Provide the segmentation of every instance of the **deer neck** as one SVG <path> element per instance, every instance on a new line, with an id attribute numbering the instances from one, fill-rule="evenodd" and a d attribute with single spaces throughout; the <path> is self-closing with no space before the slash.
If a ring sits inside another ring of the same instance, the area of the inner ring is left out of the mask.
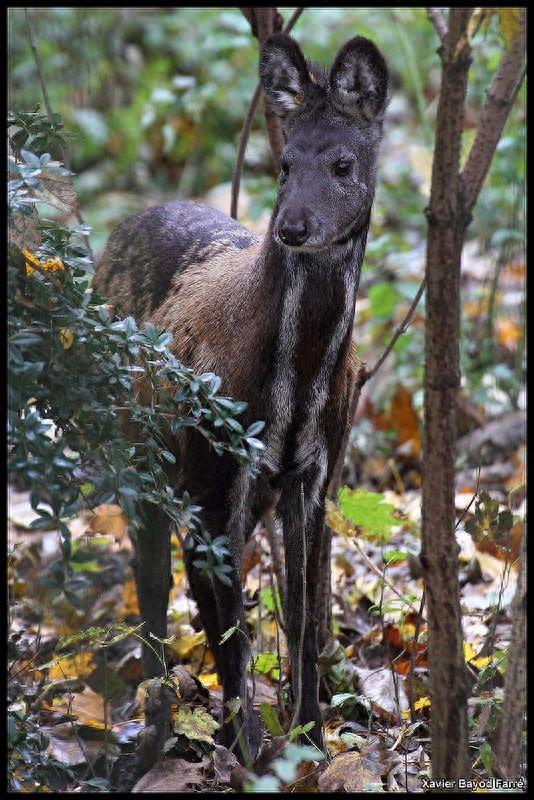
<path id="1" fill-rule="evenodd" d="M 266 302 L 270 303 L 277 318 L 273 329 L 272 362 L 268 389 L 268 417 L 265 462 L 273 474 L 303 468 L 317 456 L 316 450 L 323 438 L 321 423 L 330 392 L 340 371 L 348 368 L 355 302 L 368 227 L 339 244 L 321 253 L 304 253 L 290 250 L 277 242 L 269 229 L 261 256 L 266 285 Z"/>

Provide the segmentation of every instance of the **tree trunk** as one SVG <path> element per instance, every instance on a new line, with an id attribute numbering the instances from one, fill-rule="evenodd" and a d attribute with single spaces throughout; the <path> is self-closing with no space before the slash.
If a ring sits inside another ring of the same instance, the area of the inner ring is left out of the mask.
<path id="1" fill-rule="evenodd" d="M 505 679 L 504 700 L 501 717 L 494 739 L 494 752 L 496 772 L 503 778 L 516 779 L 520 777 L 524 751 L 522 740 L 525 717 L 526 677 L 526 530 L 522 537 L 518 580 L 512 608 L 512 635 L 508 653 L 508 662 Z"/>
<path id="2" fill-rule="evenodd" d="M 258 38 L 260 54 L 267 36 L 282 29 L 283 19 L 276 7 L 241 7 L 241 11 L 249 21 L 253 35 Z M 279 170 L 280 155 L 285 145 L 285 140 L 279 118 L 269 108 L 265 106 L 265 115 L 270 148 L 277 173 Z"/>
<path id="3" fill-rule="evenodd" d="M 470 776 L 468 740 L 467 703 L 469 691 L 464 655 L 458 572 L 458 553 L 455 535 L 455 502 L 454 446 L 456 439 L 456 397 L 460 382 L 459 358 L 460 270 L 464 232 L 467 225 L 459 174 L 461 136 L 471 50 L 466 34 L 471 9 L 453 8 L 449 15 L 449 31 L 442 44 L 443 71 L 437 117 L 430 201 L 427 209 L 428 233 L 426 273 L 427 287 L 427 306 L 425 356 L 425 420 L 423 450 L 422 533 L 421 559 L 427 600 L 428 644 L 431 700 L 432 778 L 454 779 Z"/>

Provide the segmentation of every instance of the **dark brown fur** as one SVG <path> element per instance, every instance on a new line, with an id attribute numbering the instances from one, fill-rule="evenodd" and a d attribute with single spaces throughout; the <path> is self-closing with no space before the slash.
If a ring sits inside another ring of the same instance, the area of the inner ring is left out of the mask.
<path id="1" fill-rule="evenodd" d="M 326 491 L 347 420 L 348 397 L 353 378 L 351 340 L 355 299 L 370 217 L 387 76 L 382 58 L 372 43 L 356 37 L 343 48 L 330 76 L 305 64 L 294 41 L 278 35 L 267 41 L 259 69 L 267 98 L 283 118 L 288 141 L 284 156 L 289 167 L 281 180 L 269 230 L 263 242 L 229 218 L 199 203 L 175 202 L 130 216 L 112 235 L 98 269 L 95 287 L 125 314 L 133 314 L 139 323 L 149 321 L 173 334 L 172 352 L 198 372 L 214 372 L 222 377 L 221 392 L 248 403 L 243 424 L 265 419 L 266 455 L 259 462 L 259 476 L 253 479 L 229 456 L 217 457 L 200 435 L 190 428 L 169 445 L 177 456 L 178 468 L 169 476 L 178 490 L 187 490 L 202 507 L 202 523 L 212 536 L 227 534 L 231 553 L 232 587 L 205 580 L 195 567 L 193 549 L 185 553 L 188 576 L 224 689 L 224 702 L 239 696 L 243 708 L 236 718 L 245 727 L 240 757 L 256 752 L 260 731 L 251 710 L 245 670 L 250 654 L 245 636 L 235 635 L 221 645 L 221 635 L 237 622 L 246 631 L 240 578 L 243 545 L 266 510 L 273 509 L 282 523 L 287 575 L 286 627 L 295 696 L 303 606 L 303 530 L 307 541 L 307 580 L 300 721 L 316 723 L 309 736 L 321 747 L 323 743 L 321 713 L 318 705 L 316 600 L 324 521 Z M 146 527 L 138 534 L 136 576 L 141 614 L 149 631 L 165 636 L 170 567 L 169 524 L 159 512 L 146 508 Z M 146 672 L 155 674 L 160 668 L 148 649 L 143 650 Z M 336 176 L 338 159 L 355 163 L 348 177 Z M 228 745 L 236 738 L 233 724 L 222 727 L 221 738 Z M 304 237 L 304 245 L 288 242 L 294 236 Z"/>

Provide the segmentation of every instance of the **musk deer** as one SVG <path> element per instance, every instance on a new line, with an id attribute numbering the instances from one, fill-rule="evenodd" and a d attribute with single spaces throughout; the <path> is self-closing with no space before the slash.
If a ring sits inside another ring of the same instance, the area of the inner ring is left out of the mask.
<path id="1" fill-rule="evenodd" d="M 287 588 L 286 626 L 294 697 L 296 693 L 303 605 L 305 609 L 299 722 L 315 722 L 308 735 L 323 748 L 322 722 L 318 699 L 316 600 L 327 488 L 347 421 L 348 400 L 353 377 L 351 342 L 356 294 L 375 190 L 376 166 L 386 103 L 388 72 L 384 59 L 372 41 L 358 36 L 345 43 L 329 72 L 305 59 L 297 43 L 285 34 L 269 36 L 260 56 L 260 75 L 266 101 L 281 118 L 287 144 L 282 154 L 277 196 L 267 233 L 262 240 L 225 215 L 200 203 L 180 201 L 154 207 L 128 217 L 111 235 L 97 272 L 96 289 L 140 321 L 149 321 L 173 334 L 173 350 L 185 363 L 199 371 L 219 374 L 225 394 L 248 403 L 244 423 L 265 419 L 264 448 L 255 478 L 231 457 L 214 455 L 203 437 L 188 428 L 172 443 L 177 460 L 175 486 L 188 492 L 201 507 L 202 524 L 212 535 L 227 534 L 233 571 L 231 588 L 216 580 L 210 582 L 193 566 L 194 551 L 185 552 L 188 578 L 224 690 L 224 701 L 241 698 L 239 720 L 251 755 L 257 750 L 261 732 L 247 692 L 246 673 L 249 651 L 246 636 L 234 635 L 221 644 L 221 636 L 238 622 L 245 631 L 241 578 L 242 548 L 263 514 L 272 509 L 283 527 Z M 169 523 L 153 508 L 137 538 L 136 580 L 141 613 L 147 630 L 165 637 L 170 571 Z M 235 725 L 227 722 L 220 731 L 223 744 L 235 740 Z M 303 604 L 303 530 L 306 538 L 307 596 Z M 143 652 L 146 673 L 161 671 L 148 650 Z"/>

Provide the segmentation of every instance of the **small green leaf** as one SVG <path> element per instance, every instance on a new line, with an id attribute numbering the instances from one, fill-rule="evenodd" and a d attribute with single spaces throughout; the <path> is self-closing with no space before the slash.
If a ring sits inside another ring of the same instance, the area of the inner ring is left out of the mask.
<path id="1" fill-rule="evenodd" d="M 364 533 L 377 537 L 383 541 L 387 541 L 391 534 L 391 527 L 399 524 L 399 520 L 393 515 L 396 510 L 394 506 L 385 502 L 383 494 L 360 489 L 354 490 L 344 487 L 339 492 L 338 501 L 341 511 L 353 524 L 362 528 Z"/>
<path id="2" fill-rule="evenodd" d="M 265 701 L 262 701 L 260 709 L 261 715 L 265 725 L 266 730 L 273 736 L 283 736 L 283 731 L 275 710 L 270 704 Z"/>

